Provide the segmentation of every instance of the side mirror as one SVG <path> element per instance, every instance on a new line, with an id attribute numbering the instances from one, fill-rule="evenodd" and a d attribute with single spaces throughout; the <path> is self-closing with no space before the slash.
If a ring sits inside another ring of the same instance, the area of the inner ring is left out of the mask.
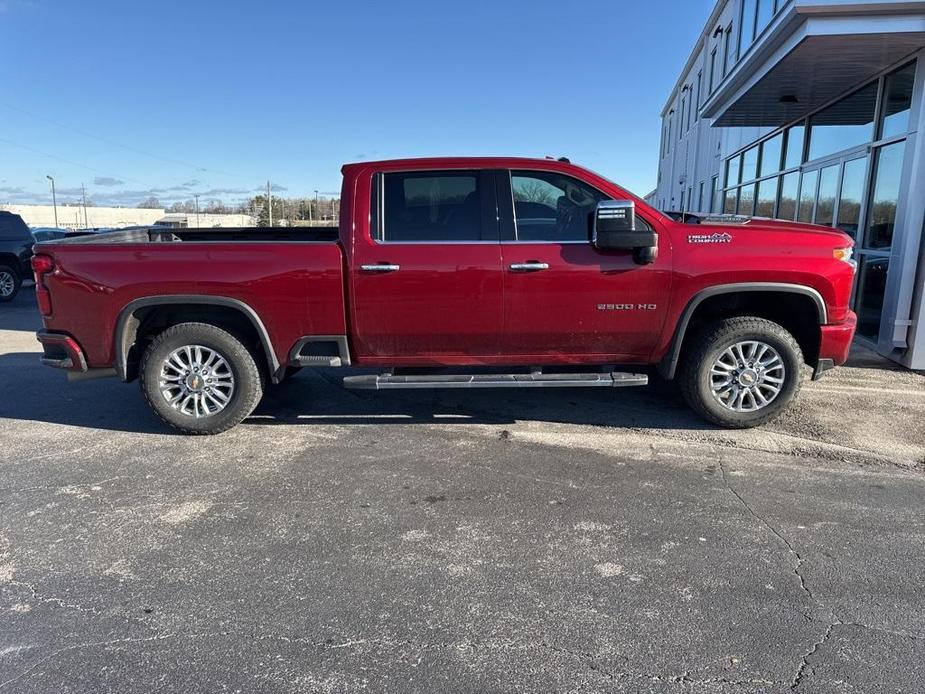
<path id="1" fill-rule="evenodd" d="M 592 243 L 598 250 L 633 250 L 634 261 L 638 264 L 651 264 L 657 257 L 657 234 L 649 228 L 637 229 L 635 214 L 635 203 L 631 200 L 603 200 L 598 203 L 594 215 L 592 234 Z"/>

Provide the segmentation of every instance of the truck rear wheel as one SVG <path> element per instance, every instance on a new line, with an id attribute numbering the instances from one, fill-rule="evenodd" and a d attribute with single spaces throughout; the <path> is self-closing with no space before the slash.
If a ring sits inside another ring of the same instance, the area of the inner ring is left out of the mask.
<path id="1" fill-rule="evenodd" d="M 692 409 L 709 421 L 727 428 L 748 428 L 761 425 L 777 417 L 795 398 L 801 386 L 803 358 L 799 345 L 791 334 L 777 323 L 757 317 L 736 317 L 719 321 L 701 333 L 687 354 L 681 370 L 680 381 L 683 396 Z"/>
<path id="2" fill-rule="evenodd" d="M 0 264 L 0 302 L 8 302 L 14 299 L 18 292 L 21 285 L 21 278 L 16 269 L 8 265 Z"/>
<path id="3" fill-rule="evenodd" d="M 216 434 L 228 430 L 240 422 L 254 410 L 263 394 L 262 377 L 252 354 L 242 342 L 230 333 L 214 325 L 202 323 L 184 323 L 170 327 L 152 341 L 143 354 L 140 369 L 141 389 L 149 405 L 164 422 L 186 434 Z"/>

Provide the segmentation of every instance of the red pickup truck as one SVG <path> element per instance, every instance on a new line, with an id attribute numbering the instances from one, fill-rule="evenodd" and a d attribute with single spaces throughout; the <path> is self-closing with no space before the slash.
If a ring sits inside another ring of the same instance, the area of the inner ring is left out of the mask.
<path id="1" fill-rule="evenodd" d="M 783 410 L 796 397 L 807 364 L 815 377 L 846 360 L 857 319 L 848 306 L 855 271 L 850 237 L 836 230 L 790 222 L 741 218 L 705 220 L 698 224 L 676 222 L 602 177 L 565 160 L 506 158 L 438 158 L 357 163 L 343 166 L 341 228 L 176 229 L 141 228 L 37 244 L 33 263 L 37 297 L 45 328 L 38 333 L 45 364 L 69 370 L 71 378 L 113 375 L 126 382 L 139 378 L 146 401 L 165 422 L 189 434 L 217 433 L 236 425 L 252 412 L 268 383 L 279 383 L 300 367 L 375 367 L 380 373 L 347 375 L 343 383 L 351 388 L 612 387 L 645 385 L 652 366 L 665 379 L 676 379 L 686 400 L 702 417 L 726 427 L 758 426 Z"/>

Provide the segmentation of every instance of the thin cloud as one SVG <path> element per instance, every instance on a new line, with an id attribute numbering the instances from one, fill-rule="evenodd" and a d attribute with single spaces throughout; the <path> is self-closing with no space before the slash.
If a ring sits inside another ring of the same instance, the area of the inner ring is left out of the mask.
<path id="1" fill-rule="evenodd" d="M 112 187 L 122 185 L 124 184 L 124 181 L 118 178 L 102 176 L 103 177 L 95 177 L 93 180 L 94 185 L 105 187 Z"/>
<path id="2" fill-rule="evenodd" d="M 214 188 L 201 193 L 201 197 L 209 197 L 231 195 L 247 195 L 250 191 L 246 189 L 236 188 Z"/>
<path id="3" fill-rule="evenodd" d="M 270 190 L 273 192 L 283 192 L 288 191 L 288 188 L 279 184 L 271 183 L 270 186 Z M 257 187 L 252 190 L 255 192 L 266 192 L 266 185 L 262 185 Z"/>

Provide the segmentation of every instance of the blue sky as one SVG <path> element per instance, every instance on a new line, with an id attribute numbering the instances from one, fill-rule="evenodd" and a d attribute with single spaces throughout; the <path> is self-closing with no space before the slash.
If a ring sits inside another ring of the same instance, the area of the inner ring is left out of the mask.
<path id="1" fill-rule="evenodd" d="M 193 193 L 232 202 L 249 197 L 269 179 L 287 196 L 339 191 L 342 162 L 410 156 L 459 155 L 568 156 L 643 195 L 655 186 L 660 128 L 659 112 L 713 4 L 712 0 L 588 1 L 505 0 L 340 2 L 132 1 L 0 0 L 0 202 L 47 202 L 49 173 L 56 178 L 60 200 L 75 199 L 83 182 L 95 203 L 132 205 L 152 194 L 164 202 L 191 198 Z"/>

